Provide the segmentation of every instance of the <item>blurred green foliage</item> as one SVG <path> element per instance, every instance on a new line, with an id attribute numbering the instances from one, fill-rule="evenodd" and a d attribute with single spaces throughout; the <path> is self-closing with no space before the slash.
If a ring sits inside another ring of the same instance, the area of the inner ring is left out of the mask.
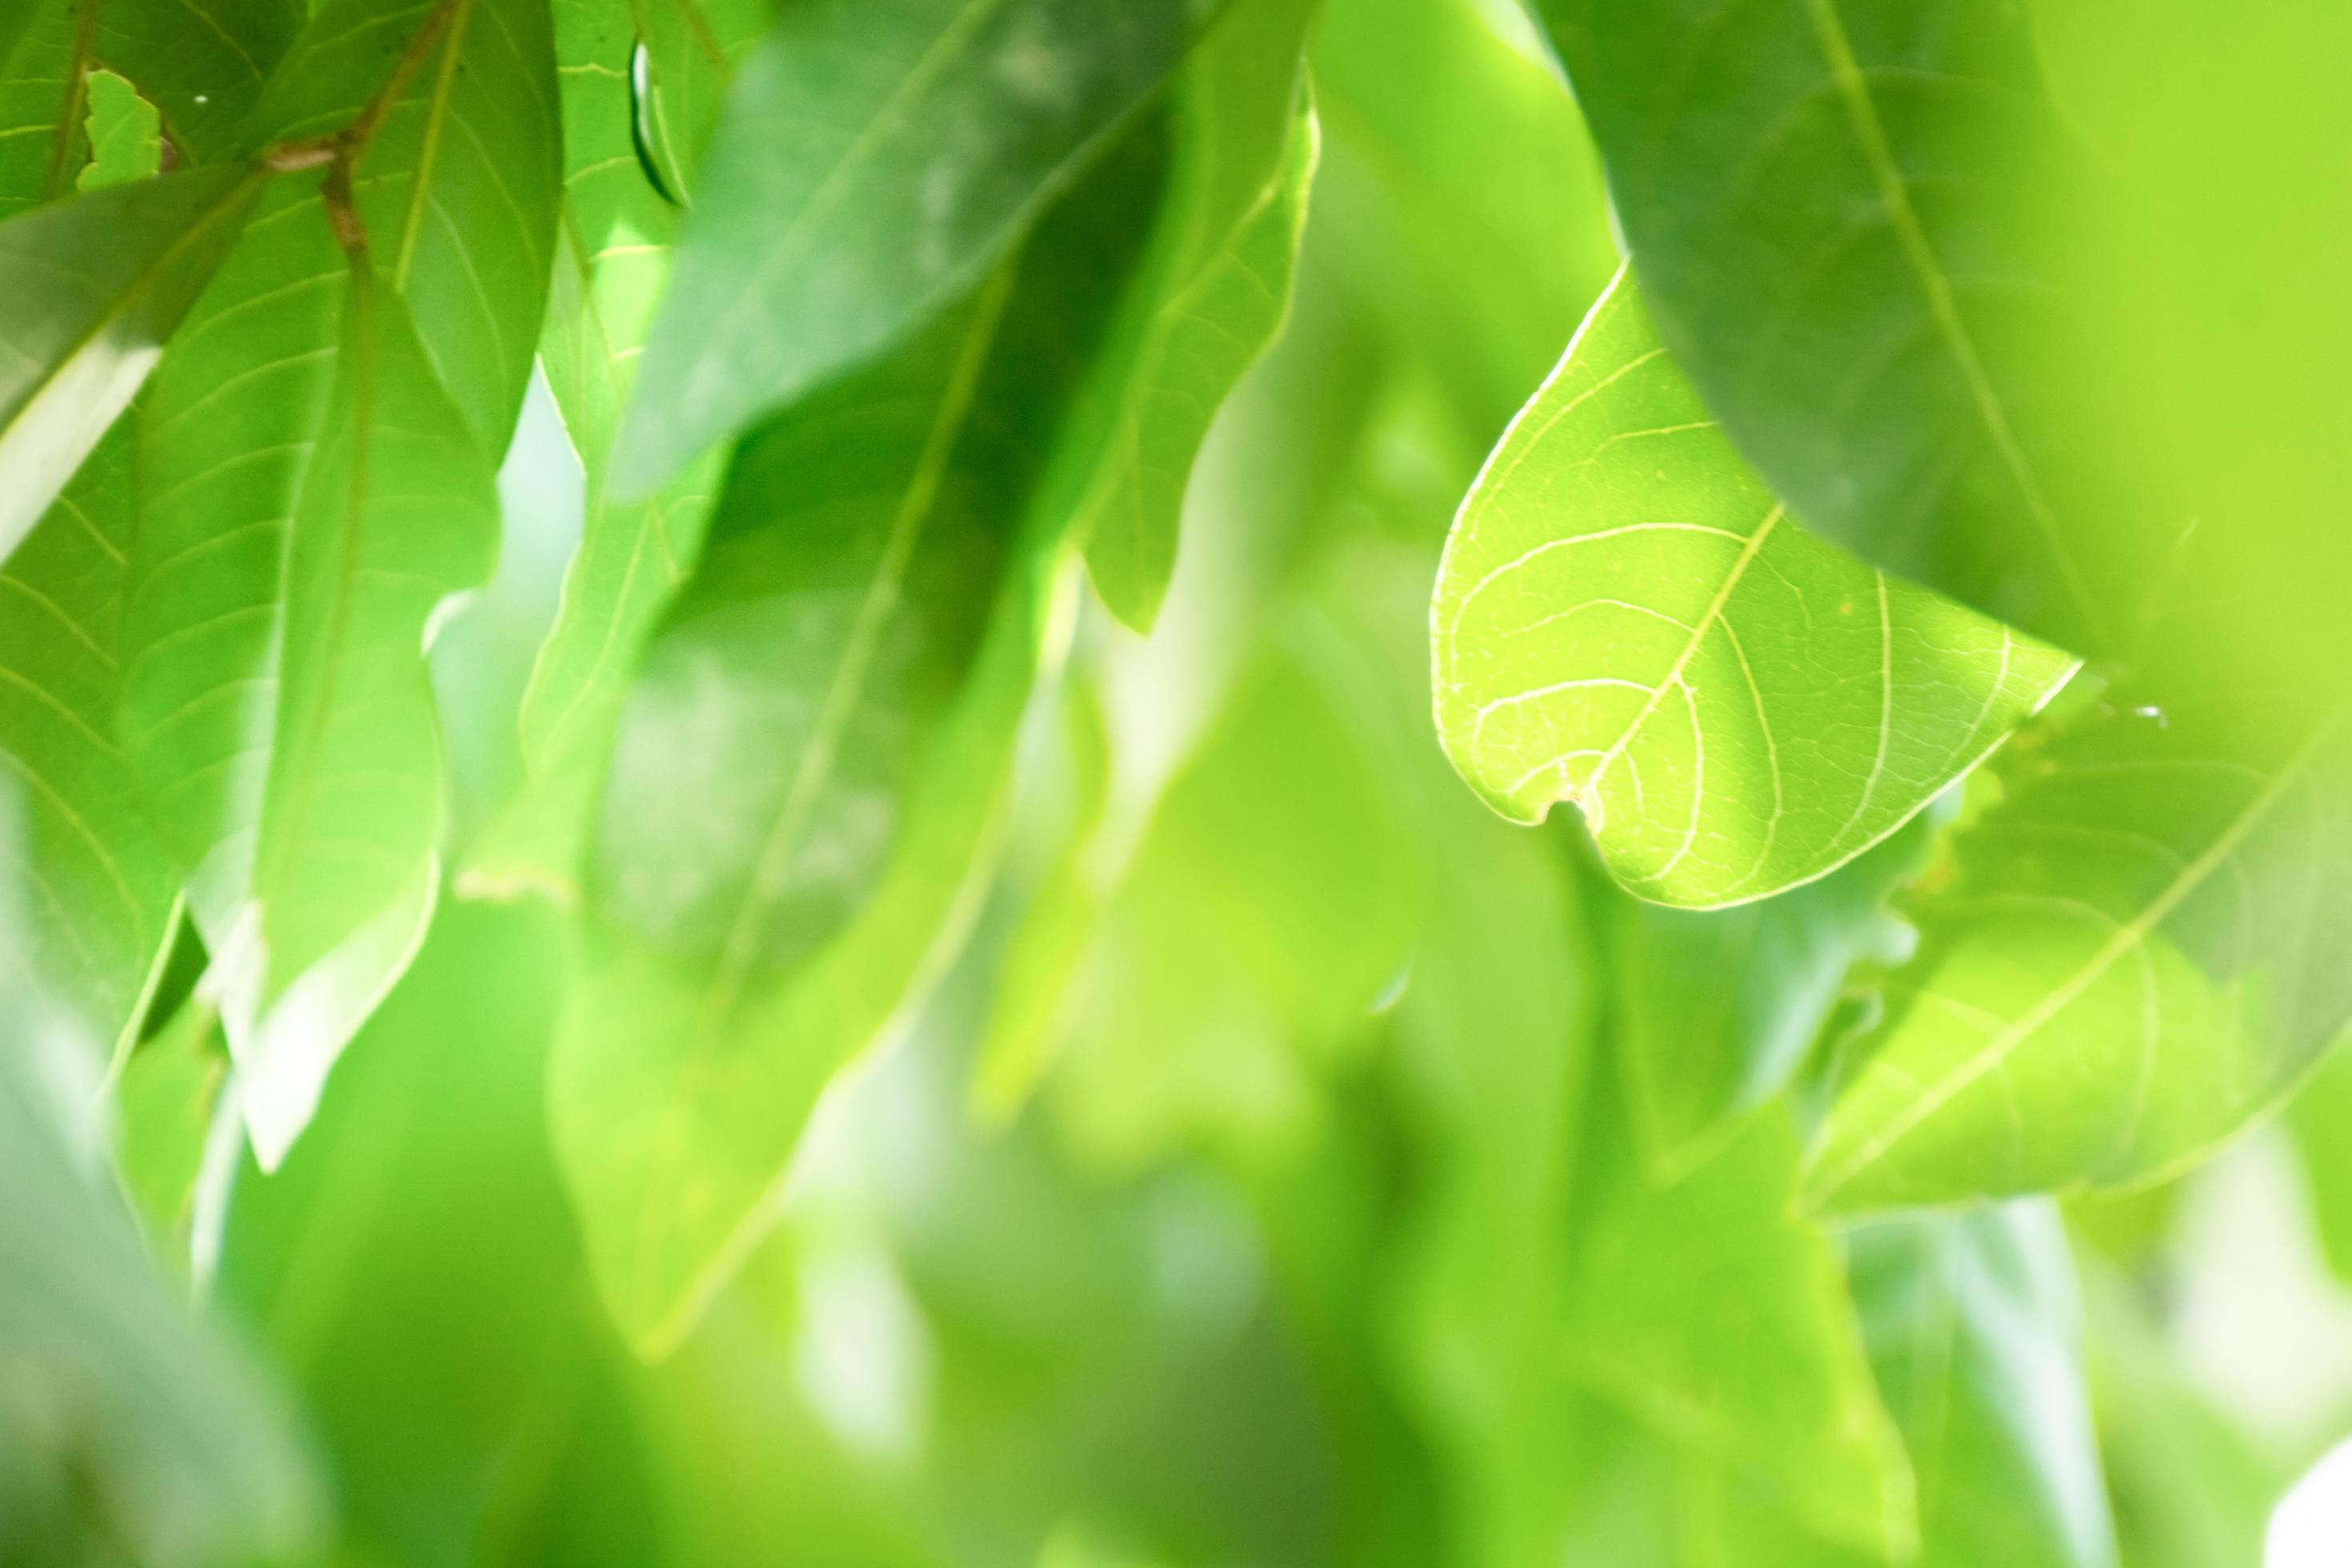
<path id="1" fill-rule="evenodd" d="M 2109 9 L 2069 0 L 24 0 L 0 30 L 0 1565 L 9 1568 L 738 1567 L 2220 1568 L 2255 1563 L 2278 1497 L 2352 1421 L 2352 529 L 2348 24 L 2326 0 Z"/>

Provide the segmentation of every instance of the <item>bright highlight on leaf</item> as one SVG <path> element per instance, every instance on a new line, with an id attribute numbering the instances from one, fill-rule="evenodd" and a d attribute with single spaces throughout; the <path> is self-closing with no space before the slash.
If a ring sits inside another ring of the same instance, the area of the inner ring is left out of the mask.
<path id="1" fill-rule="evenodd" d="M 1533 823 L 1557 800 L 1577 805 L 1614 874 L 1637 894 L 1663 902 L 1706 908 L 1761 897 L 1827 873 L 1892 832 L 2048 699 L 2074 668 L 2066 655 L 1866 566 L 1807 534 L 1743 462 L 1664 353 L 1622 272 L 1547 382 L 1497 446 L 1454 522 L 1431 611 L 1438 731 L 1458 771 L 1503 816 Z"/>

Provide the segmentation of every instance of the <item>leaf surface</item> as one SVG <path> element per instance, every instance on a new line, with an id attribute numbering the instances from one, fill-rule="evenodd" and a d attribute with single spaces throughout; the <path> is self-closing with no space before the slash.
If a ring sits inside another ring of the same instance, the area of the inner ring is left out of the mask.
<path id="1" fill-rule="evenodd" d="M 568 1001 L 551 1071 L 556 1139 L 605 1298 L 631 1340 L 650 1352 L 674 1345 L 754 1237 L 819 1091 L 845 1061 L 885 1034 L 959 936 L 1000 812 L 1013 735 L 1046 641 L 1061 538 L 1059 514 L 1034 504 L 1072 387 L 1094 350 L 1159 182 L 1156 141 L 1125 145 L 980 292 L 891 358 L 816 395 L 759 433 L 736 458 L 702 569 L 650 647 L 623 712 L 586 889 L 589 974 Z"/>
<path id="2" fill-rule="evenodd" d="M 94 10 L 87 0 L 30 0 L 11 7 L 0 25 L 0 219 L 11 216 L 68 193 L 88 153 L 81 76 L 89 60 L 90 37 L 82 23 Z"/>
<path id="3" fill-rule="evenodd" d="M 1075 0 L 818 0 L 784 7 L 737 79 L 697 186 L 697 211 L 656 326 L 614 462 L 614 489 L 642 496 L 723 438 L 880 351 L 978 279 L 1047 203 L 1076 178 L 1118 123 L 1161 83 L 1221 6 L 1220 0 L 1138 0 L 1109 14 Z"/>
<path id="4" fill-rule="evenodd" d="M 170 336 L 233 245 L 262 181 L 253 171 L 232 168 L 182 172 L 167 178 L 101 189 L 0 222 L 0 293 L 11 300 L 9 321 L 0 336 L 0 561 L 16 548 L 144 382 Z"/>
<path id="5" fill-rule="evenodd" d="M 1562 798 L 1578 805 L 1612 873 L 1633 891 L 1657 901 L 1709 908 L 1762 896 L 1827 873 L 1885 837 L 1986 754 L 2072 672 L 2066 655 L 1875 570 L 1804 532 L 1732 448 L 1656 339 L 1622 274 L 1494 453 L 1458 516 L 1440 572 L 1432 615 L 1438 731 L 1458 772 L 1500 814 L 1530 824 Z"/>
<path id="6" fill-rule="evenodd" d="M 1659 331 L 1739 447 L 1806 522 L 1875 563 L 2084 652 L 2112 653 L 2121 624 L 2116 580 L 2086 554 L 2082 500 L 2065 468 L 2064 428 L 2035 353 L 2063 328 L 2063 300 L 2019 195 L 2031 160 L 2059 156 L 2021 11 L 1953 0 L 1544 0 L 1539 5 L 1609 167 L 1612 194 Z"/>
<path id="7" fill-rule="evenodd" d="M 92 47 L 97 58 L 129 80 L 160 110 L 165 130 L 184 163 L 207 163 L 233 157 L 239 150 L 244 123 L 263 92 L 265 83 L 307 20 L 303 0 L 100 0 Z"/>
<path id="8" fill-rule="evenodd" d="M 1917 958 L 1888 980 L 1885 1018 L 1857 1047 L 1858 1068 L 1837 1100 L 1812 1157 L 1807 1192 L 1839 1211 L 1953 1201 L 1978 1195 L 2148 1182 L 2186 1167 L 2280 1100 L 2352 1018 L 2352 972 L 2336 958 L 2352 913 L 2352 740 L 2338 710 L 2290 750 L 2249 753 L 2231 717 L 2176 711 L 2112 714 L 2074 727 L 2033 761 L 2011 795 L 1958 837 L 1956 875 L 1913 912 L 1924 933 Z"/>
<path id="9" fill-rule="evenodd" d="M 1104 602 L 1129 626 L 1149 629 L 1173 569 L 1179 516 L 1192 464 L 1213 418 L 1234 384 L 1278 331 L 1286 315 L 1318 141 L 1299 55 L 1318 7 L 1313 0 L 1241 0 L 1171 87 L 1170 187 L 1119 330 L 1120 346 L 1097 367 L 1097 384 L 1076 417 L 1102 430 L 1107 448 L 1076 498 L 1074 528 L 1086 542 L 1089 574 Z"/>
<path id="10" fill-rule="evenodd" d="M 133 521 L 129 429 L 120 426 L 101 444 L 15 555 L 0 565 L 0 794 L 7 801 L 0 877 L 17 918 L 6 923 L 11 970 L 29 976 L 31 990 L 100 1062 L 125 1044 L 158 954 L 175 890 L 170 863 L 151 832 L 131 769 L 112 733 L 120 673 L 125 560 Z"/>

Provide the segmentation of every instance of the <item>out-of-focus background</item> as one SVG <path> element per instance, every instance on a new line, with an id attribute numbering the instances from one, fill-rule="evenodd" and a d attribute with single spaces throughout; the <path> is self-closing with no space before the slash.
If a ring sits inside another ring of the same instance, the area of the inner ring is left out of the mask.
<path id="1" fill-rule="evenodd" d="M 1507 0 L 1333 0 L 1313 60 L 1323 145 L 1290 324 L 1221 416 L 1191 488 L 1174 590 L 1149 639 L 1075 596 L 1072 658 L 1027 725 L 1010 851 L 961 955 L 918 1015 L 827 1096 L 766 1238 L 675 1355 L 648 1365 L 620 1343 L 592 1286 L 548 1144 L 543 1063 L 568 957 L 562 917 L 538 903 L 444 902 L 422 956 L 339 1067 L 315 1124 L 275 1175 L 184 1129 L 193 1200 L 163 1171 L 125 1205 L 89 1148 L 55 1145 L 35 1100 L 89 1104 L 89 1087 L 28 1068 L 0 1103 L 0 1560 L 26 1564 L 207 1562 L 218 1514 L 277 1521 L 272 1561 L 373 1568 L 502 1565 L 1161 1565 L 1841 1563 L 1872 1559 L 1738 1430 L 1619 1359 L 1626 1342 L 1667 1369 L 1746 1363 L 1766 1405 L 1800 1379 L 1740 1228 L 1775 1226 L 1775 1146 L 1705 1212 L 1592 1217 L 1626 1152 L 1616 992 L 1630 905 L 1589 862 L 1573 822 L 1523 831 L 1494 820 L 1448 773 L 1428 721 L 1424 616 L 1438 546 L 1484 456 L 1617 265 L 1599 167 L 1557 69 Z M 2280 1500 L 2352 1423 L 2352 1063 L 2338 1059 L 2281 1121 L 2182 1181 L 2132 1197 L 2002 1211 L 2009 1251 L 1912 1267 L 1863 1327 L 1880 1391 L 1908 1437 L 2047 1460 L 2027 1474 L 1950 1468 L 1956 1506 L 2059 1519 L 2065 1553 L 1933 1559 L 2206 1568 L 2256 1562 Z M 507 530 L 499 574 L 434 646 L 464 821 L 478 825 L 514 782 L 513 714 L 579 521 L 580 475 L 541 388 L 501 476 Z M 167 1118 L 221 1062 L 198 1039 L 142 1047 L 123 1102 Z M 2352 1562 L 2334 1526 L 2322 1475 L 2279 1564 Z M 1643 1295 L 1702 1302 L 1706 1352 L 1642 1341 Z M 1860 1293 L 1892 1253 L 1867 1237 L 1843 1253 Z M 2004 1315 L 2005 1269 L 2028 1275 L 2042 1319 Z"/>

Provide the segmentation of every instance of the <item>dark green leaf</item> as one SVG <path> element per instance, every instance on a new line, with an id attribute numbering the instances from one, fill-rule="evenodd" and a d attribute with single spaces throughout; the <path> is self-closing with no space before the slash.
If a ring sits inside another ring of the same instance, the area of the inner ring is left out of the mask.
<path id="1" fill-rule="evenodd" d="M 882 350 L 979 279 L 1039 211 L 1087 164 L 1117 124 L 1161 82 L 1221 6 L 1221 0 L 1132 0 L 1108 14 L 1083 0 L 815 0 L 786 6 L 736 81 L 696 190 L 697 208 L 614 459 L 614 490 L 641 497 L 725 437 Z"/>
<path id="2" fill-rule="evenodd" d="M 1740 448 L 1807 523 L 1880 565 L 2086 652 L 2112 652 L 2127 620 L 2116 602 L 2126 586 L 2084 556 L 2082 495 L 2068 481 L 2064 427 L 2035 356 L 2064 320 L 2050 259 L 2021 198 L 2029 161 L 2060 156 L 2053 121 L 2040 96 L 2022 9 L 1954 0 L 1538 0 L 1609 167 L 1612 195 L 1660 332 Z"/>
<path id="3" fill-rule="evenodd" d="M 264 84 L 306 21 L 304 0 L 98 0 L 94 48 L 98 59 L 130 80 L 161 110 L 164 128 L 183 163 L 211 163 L 235 154 L 246 120 L 262 93 Z"/>
<path id="4" fill-rule="evenodd" d="M 0 219 L 69 193 L 87 153 L 82 73 L 88 63 L 90 39 L 85 22 L 95 18 L 96 0 L 17 0 L 0 22 Z"/>

